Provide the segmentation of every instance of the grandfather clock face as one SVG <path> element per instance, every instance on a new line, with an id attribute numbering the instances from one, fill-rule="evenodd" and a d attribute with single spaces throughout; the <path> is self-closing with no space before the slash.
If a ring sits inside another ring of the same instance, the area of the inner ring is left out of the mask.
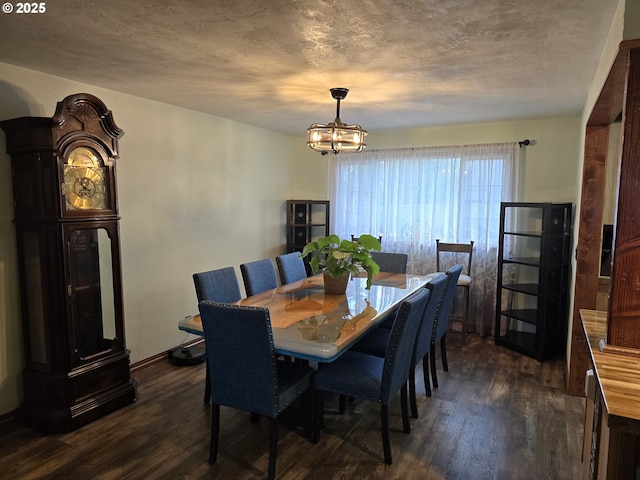
<path id="1" fill-rule="evenodd" d="M 70 211 L 104 209 L 108 208 L 109 202 L 106 176 L 107 170 L 100 155 L 91 148 L 82 146 L 72 150 L 67 159 L 64 166 L 64 178 L 65 210 Z"/>

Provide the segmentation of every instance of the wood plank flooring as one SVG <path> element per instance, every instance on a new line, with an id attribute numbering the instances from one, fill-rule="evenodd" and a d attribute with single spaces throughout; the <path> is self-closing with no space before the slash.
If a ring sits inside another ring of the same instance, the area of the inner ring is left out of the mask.
<path id="1" fill-rule="evenodd" d="M 379 427 L 379 405 L 362 401 L 350 402 L 344 415 L 337 415 L 337 399 L 328 396 L 326 402 L 325 427 L 318 444 L 311 444 L 304 436 L 304 432 L 285 423 L 280 428 L 277 473 L 278 479 L 359 479 L 536 480 L 543 479 L 572 480 L 580 478 L 584 399 L 564 394 L 563 360 L 542 363 L 493 344 L 493 339 L 471 335 L 463 346 L 460 333 L 449 333 L 448 338 L 449 373 L 443 371 L 439 362 L 439 387 L 430 399 L 425 396 L 420 371 L 417 383 L 420 418 L 412 420 L 412 433 L 403 434 L 398 398 L 392 405 L 390 419 L 393 465 L 384 465 Z M 265 418 L 255 425 L 251 424 L 249 413 L 221 408 L 221 441 L 218 462 L 212 466 L 208 465 L 210 410 L 203 404 L 204 366 L 178 366 L 162 361 L 135 372 L 138 383 L 138 398 L 136 402 L 73 432 L 42 436 L 12 418 L 0 424 L 0 477 L 4 479 L 195 479 L 254 479 L 267 477 L 269 425 Z"/>

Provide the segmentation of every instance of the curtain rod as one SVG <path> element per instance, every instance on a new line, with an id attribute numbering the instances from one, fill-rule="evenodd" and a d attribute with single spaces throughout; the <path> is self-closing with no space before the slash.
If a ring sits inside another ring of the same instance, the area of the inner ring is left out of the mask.
<path id="1" fill-rule="evenodd" d="M 370 153 L 377 152 L 400 151 L 412 151 L 428 149 L 435 148 L 449 148 L 466 147 L 470 147 L 482 145 L 494 145 L 506 143 L 512 146 L 513 142 L 496 142 L 498 143 L 480 144 L 449 145 L 435 146 L 405 147 L 389 148 L 367 149 L 366 148 L 366 152 Z M 529 139 L 525 139 L 525 140 L 517 142 L 521 148 L 523 146 L 533 145 L 536 143 Z M 353 153 L 345 153 L 345 155 L 349 155 Z M 356 155 L 360 155 L 357 152 Z"/>

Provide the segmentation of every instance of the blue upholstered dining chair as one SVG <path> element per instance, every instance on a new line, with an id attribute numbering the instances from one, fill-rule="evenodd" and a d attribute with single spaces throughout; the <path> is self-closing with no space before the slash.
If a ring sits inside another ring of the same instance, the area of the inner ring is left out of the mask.
<path id="1" fill-rule="evenodd" d="M 438 274 L 428 282 L 427 287 L 430 291 L 430 299 L 425 310 L 422 322 L 417 336 L 414 353 L 412 360 L 412 372 L 409 377 L 409 396 L 412 416 L 417 419 L 418 415 L 415 382 L 415 369 L 422 360 L 423 376 L 426 396 L 431 396 L 431 391 L 429 373 L 429 357 L 431 350 L 431 340 L 433 327 L 437 317 L 437 313 L 440 308 L 445 297 L 449 279 L 446 274 Z"/>
<path id="2" fill-rule="evenodd" d="M 236 274 L 233 267 L 226 267 L 218 269 L 193 274 L 193 278 L 198 302 L 205 300 L 226 303 L 233 303 L 241 299 L 241 294 Z M 208 363 L 207 361 L 206 366 L 207 373 L 205 383 L 204 403 L 209 403 L 211 392 Z"/>
<path id="3" fill-rule="evenodd" d="M 252 296 L 277 287 L 278 283 L 274 265 L 272 259 L 264 259 L 257 261 L 241 264 L 240 268 L 247 296 Z"/>
<path id="4" fill-rule="evenodd" d="M 446 336 L 449 326 L 448 318 L 455 294 L 458 281 L 463 266 L 458 264 L 448 269 L 445 273 L 449 277 L 445 294 L 437 314 L 433 329 L 430 353 L 431 362 L 430 363 L 432 383 L 434 388 L 438 387 L 435 356 L 436 354 L 436 344 L 440 344 L 441 359 L 444 371 L 448 371 L 448 365 L 446 351 Z"/>
<path id="5" fill-rule="evenodd" d="M 384 272 L 406 274 L 407 272 L 408 258 L 407 254 L 387 252 L 371 252 L 373 260 L 377 263 L 380 268 L 380 272 Z M 385 319 L 380 322 L 379 326 L 387 329 L 391 329 L 396 313 L 396 309 L 387 315 Z"/>
<path id="6" fill-rule="evenodd" d="M 307 414 L 307 429 L 311 428 L 311 399 L 310 382 L 313 369 L 305 364 L 279 361 L 275 352 L 269 313 L 267 308 L 233 305 L 205 301 L 198 303 L 208 352 L 209 372 L 212 389 L 211 437 L 209 463 L 216 463 L 219 441 L 220 405 L 247 411 L 269 418 L 271 423 L 268 476 L 269 480 L 275 478 L 278 432 L 278 415 L 299 397 L 303 395 L 303 409 Z"/>
<path id="7" fill-rule="evenodd" d="M 411 372 L 409 376 L 409 394 L 411 413 L 414 418 L 418 418 L 415 378 L 415 370 L 419 363 L 423 361 L 423 377 L 426 395 L 431 397 L 431 390 L 429 376 L 429 355 L 431 348 L 431 343 L 433 327 L 438 311 L 445 295 L 449 277 L 442 272 L 432 277 L 425 286 L 430 292 L 429 300 L 424 311 L 416 339 L 411 365 Z M 351 350 L 381 357 L 385 355 L 390 338 L 390 330 L 382 328 L 375 328 L 352 346 Z"/>
<path id="8" fill-rule="evenodd" d="M 284 285 L 307 278 L 307 274 L 304 262 L 299 252 L 293 252 L 285 254 L 276 257 L 276 264 L 279 272 L 281 284 Z"/>
<path id="9" fill-rule="evenodd" d="M 324 411 L 324 392 L 336 393 L 342 396 L 367 399 L 381 404 L 381 429 L 385 464 L 392 464 L 392 456 L 390 443 L 388 411 L 391 402 L 400 391 L 404 433 L 410 433 L 410 427 L 407 403 L 407 383 L 416 336 L 426 304 L 429 298 L 429 290 L 421 288 L 401 304 L 391 332 L 390 339 L 384 358 L 374 356 L 349 350 L 333 362 L 319 366 L 312 379 L 312 384 L 314 391 L 314 416 L 313 441 L 318 442 Z"/>
<path id="10" fill-rule="evenodd" d="M 401 273 L 407 273 L 408 255 L 402 253 L 380 252 L 371 252 L 373 260 L 380 266 L 380 272 Z"/>
<path id="11" fill-rule="evenodd" d="M 226 267 L 218 269 L 194 274 L 193 277 L 198 302 L 205 300 L 226 303 L 234 303 L 242 298 L 236 274 L 233 267 Z"/>

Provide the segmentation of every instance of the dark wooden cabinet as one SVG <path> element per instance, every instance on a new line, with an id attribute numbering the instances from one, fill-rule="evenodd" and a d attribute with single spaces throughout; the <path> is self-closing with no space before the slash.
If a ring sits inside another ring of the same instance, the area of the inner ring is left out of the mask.
<path id="1" fill-rule="evenodd" d="M 501 206 L 498 261 L 495 333 L 495 342 L 541 360 L 565 350 L 566 346 L 571 240 L 571 217 L 572 205 L 568 203 L 542 203 L 502 202 Z"/>
<path id="2" fill-rule="evenodd" d="M 115 161 L 118 156 L 118 140 L 123 134 L 102 101 L 89 94 L 70 95 L 59 103 L 53 118 L 25 117 L 0 122 L 0 127 L 5 131 L 12 168 L 16 236 L 18 253 L 25 358 L 24 383 L 24 402 L 19 412 L 25 422 L 44 433 L 71 430 L 135 400 L 135 380 L 130 376 L 129 353 L 125 347 Z"/>
<path id="3" fill-rule="evenodd" d="M 287 200 L 286 206 L 287 212 L 286 224 L 287 236 L 287 253 L 297 251 L 301 251 L 308 242 L 329 235 L 330 209 L 330 202 L 327 200 Z"/>

